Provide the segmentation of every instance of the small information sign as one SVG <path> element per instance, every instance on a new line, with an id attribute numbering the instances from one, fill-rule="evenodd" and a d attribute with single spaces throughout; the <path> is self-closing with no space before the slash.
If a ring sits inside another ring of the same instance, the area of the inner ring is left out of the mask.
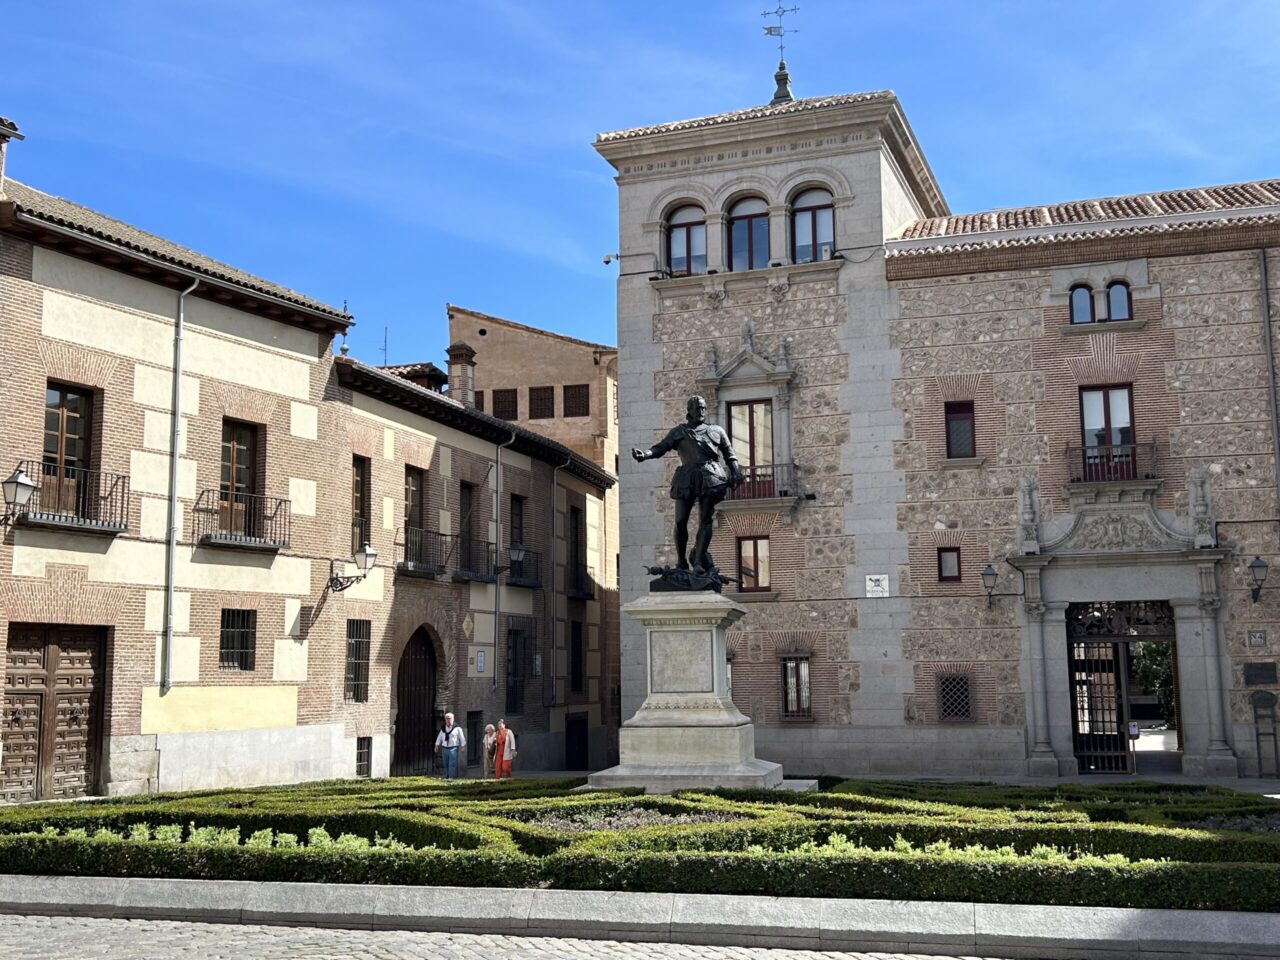
<path id="1" fill-rule="evenodd" d="M 865 579 L 866 585 L 866 596 L 869 598 L 889 598 L 889 578 L 887 574 L 875 574 L 873 575 L 867 575 Z"/>

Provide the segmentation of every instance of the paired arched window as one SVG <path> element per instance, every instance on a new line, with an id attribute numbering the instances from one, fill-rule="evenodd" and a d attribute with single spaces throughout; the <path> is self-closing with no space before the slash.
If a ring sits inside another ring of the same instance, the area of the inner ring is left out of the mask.
<path id="1" fill-rule="evenodd" d="M 1114 281 L 1107 287 L 1108 320 L 1113 322 L 1132 320 L 1132 303 L 1130 287 L 1125 281 Z"/>
<path id="2" fill-rule="evenodd" d="M 685 205 L 672 212 L 667 220 L 667 266 L 671 276 L 685 276 L 705 273 L 707 268 L 706 235 L 705 214 L 701 207 L 694 205 Z"/>
<path id="3" fill-rule="evenodd" d="M 796 196 L 792 204 L 792 254 L 794 263 L 807 263 L 828 259 L 834 251 L 834 213 L 831 193 L 824 189 L 816 188 L 807 190 Z"/>
<path id="4" fill-rule="evenodd" d="M 1092 288 L 1087 285 L 1076 285 L 1071 288 L 1069 296 L 1070 308 L 1070 319 L 1072 324 L 1092 323 L 1095 319 Z"/>
<path id="5" fill-rule="evenodd" d="M 763 199 L 751 197 L 739 201 L 730 208 L 727 224 L 728 228 L 728 261 L 730 270 L 737 271 L 761 268 L 768 265 L 769 255 L 769 221 L 767 204 Z"/>

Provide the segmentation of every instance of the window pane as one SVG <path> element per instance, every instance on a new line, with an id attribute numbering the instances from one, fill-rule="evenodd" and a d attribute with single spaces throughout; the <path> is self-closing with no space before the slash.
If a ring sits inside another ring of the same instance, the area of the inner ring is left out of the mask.
<path id="1" fill-rule="evenodd" d="M 763 199 L 757 198 L 747 198 L 737 202 L 729 211 L 729 216 L 736 217 L 757 214 L 767 214 L 767 204 Z"/>
<path id="2" fill-rule="evenodd" d="M 1083 438 L 1086 446 L 1098 446 L 1107 444 L 1107 433 L 1105 428 L 1104 395 L 1102 390 L 1087 390 L 1082 393 L 1082 400 Z"/>
<path id="3" fill-rule="evenodd" d="M 1071 323 L 1087 323 L 1092 321 L 1092 290 L 1088 287 L 1083 286 L 1072 289 L 1070 296 Z"/>
<path id="4" fill-rule="evenodd" d="M 814 207 L 832 204 L 832 196 L 827 190 L 815 188 L 807 190 L 795 197 L 792 203 L 793 208 Z"/>
<path id="5" fill-rule="evenodd" d="M 1112 321 L 1122 321 L 1131 319 L 1129 307 L 1129 289 L 1125 283 L 1114 283 L 1108 289 L 1108 318 Z"/>
<path id="6" fill-rule="evenodd" d="M 1130 416 L 1129 399 L 1129 388 L 1113 388 L 1108 391 L 1110 422 L 1111 426 L 1109 442 L 1113 444 L 1130 444 L 1134 441 Z"/>
<path id="7" fill-rule="evenodd" d="M 793 221 L 793 228 L 795 240 L 795 254 L 797 263 L 805 263 L 812 262 L 815 258 L 815 251 L 813 245 L 813 211 L 802 211 L 795 214 Z"/>
<path id="8" fill-rule="evenodd" d="M 828 244 L 834 246 L 834 217 L 832 208 L 826 208 L 815 211 L 817 231 L 817 239 L 818 249 L 815 254 L 821 255 L 821 245 Z"/>
<path id="9" fill-rule="evenodd" d="M 771 465 L 773 461 L 772 428 L 772 412 L 771 401 L 754 404 L 753 444 L 756 462 L 761 465 Z"/>
<path id="10" fill-rule="evenodd" d="M 785 694 L 784 698 L 785 710 L 788 714 L 797 712 L 799 706 L 797 661 L 788 659 L 784 663 L 784 688 Z"/>
<path id="11" fill-rule="evenodd" d="M 673 273 L 683 273 L 688 271 L 687 249 L 688 231 L 683 228 L 670 230 L 670 268 Z"/>
<path id="12" fill-rule="evenodd" d="M 958 550 L 950 549 L 941 549 L 938 553 L 939 579 L 946 580 L 955 580 L 960 578 L 960 555 Z"/>
<path id="13" fill-rule="evenodd" d="M 752 241 L 751 264 L 752 268 L 759 268 L 767 266 L 769 258 L 769 230 L 767 217 L 753 217 L 751 221 L 752 227 Z"/>
<path id="14" fill-rule="evenodd" d="M 949 402 L 944 405 L 947 436 L 947 458 L 970 458 L 976 456 L 976 443 L 972 402 Z"/>
<path id="15" fill-rule="evenodd" d="M 747 537 L 738 541 L 740 590 L 751 590 L 756 588 L 754 545 L 754 541 Z"/>
<path id="16" fill-rule="evenodd" d="M 678 209 L 671 214 L 668 221 L 670 224 L 693 223 L 702 221 L 704 218 L 704 213 L 701 208 L 693 205 L 688 205 Z"/>
<path id="17" fill-rule="evenodd" d="M 770 585 L 769 539 L 762 538 L 755 541 L 756 550 L 755 577 L 757 588 L 763 590 L 768 590 Z"/>
<path id="18" fill-rule="evenodd" d="M 689 239 L 690 256 L 689 271 L 695 274 L 704 274 L 707 268 L 706 247 L 706 229 L 704 224 L 692 227 L 688 229 Z"/>
<path id="19" fill-rule="evenodd" d="M 749 270 L 750 258 L 750 252 L 748 239 L 749 229 L 749 219 L 731 221 L 731 238 L 732 260 L 729 268 L 734 271 Z"/>
<path id="20" fill-rule="evenodd" d="M 809 660 L 800 660 L 797 664 L 797 668 L 799 684 L 799 710 L 806 713 L 811 709 L 810 708 Z"/>

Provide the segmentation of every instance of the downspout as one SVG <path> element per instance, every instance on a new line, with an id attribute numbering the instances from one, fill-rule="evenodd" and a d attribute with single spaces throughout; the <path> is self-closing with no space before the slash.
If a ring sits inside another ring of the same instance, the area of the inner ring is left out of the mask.
<path id="1" fill-rule="evenodd" d="M 200 283 L 199 278 L 193 278 L 190 286 L 180 292 L 178 297 L 173 349 L 173 379 L 171 409 L 171 440 L 168 486 L 168 527 L 165 558 L 166 564 L 164 612 L 164 630 L 161 648 L 160 690 L 166 694 L 171 687 L 171 675 L 175 573 L 179 510 L 177 490 L 181 423 L 181 407 L 182 353 L 185 313 L 185 299 Z"/>
<path id="2" fill-rule="evenodd" d="M 572 454 L 568 454 L 563 464 L 555 466 L 553 470 L 550 511 L 550 530 L 548 558 L 549 562 L 550 590 L 550 600 L 547 604 L 548 637 L 551 652 L 550 663 L 543 665 L 544 676 L 550 678 L 551 696 L 550 705 L 556 705 L 556 686 L 557 648 L 555 634 L 555 608 L 558 595 L 555 590 L 556 544 L 555 522 L 557 510 L 558 488 L 558 474 L 560 470 L 568 467 L 572 461 Z"/>
<path id="3" fill-rule="evenodd" d="M 1280 483 L 1280 402 L 1277 397 L 1277 375 L 1271 325 L 1271 311 L 1268 268 L 1265 249 L 1261 248 L 1257 251 L 1260 275 L 1261 317 L 1264 347 L 1266 352 L 1269 392 L 1270 423 L 1276 483 Z"/>
<path id="4" fill-rule="evenodd" d="M 494 569 L 502 566 L 500 553 L 502 542 L 503 527 L 502 522 L 502 449 L 513 444 L 518 436 L 513 430 L 508 441 L 496 446 L 495 508 L 494 512 L 495 522 L 495 546 Z M 494 658 L 492 687 L 497 688 L 498 643 L 501 611 L 501 574 L 495 572 L 494 584 L 495 590 L 494 613 Z M 505 633 L 503 637 L 505 651 Z"/>

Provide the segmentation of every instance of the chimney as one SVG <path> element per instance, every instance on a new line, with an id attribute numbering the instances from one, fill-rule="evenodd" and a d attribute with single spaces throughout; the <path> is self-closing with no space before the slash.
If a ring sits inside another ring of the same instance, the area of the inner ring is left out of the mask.
<path id="1" fill-rule="evenodd" d="M 19 132 L 16 123 L 4 117 L 0 117 L 0 198 L 4 197 L 5 161 L 9 140 L 21 140 L 25 138 Z"/>
<path id="2" fill-rule="evenodd" d="M 470 408 L 474 406 L 474 372 L 476 351 L 466 343 L 460 341 L 447 348 L 449 396 Z"/>

